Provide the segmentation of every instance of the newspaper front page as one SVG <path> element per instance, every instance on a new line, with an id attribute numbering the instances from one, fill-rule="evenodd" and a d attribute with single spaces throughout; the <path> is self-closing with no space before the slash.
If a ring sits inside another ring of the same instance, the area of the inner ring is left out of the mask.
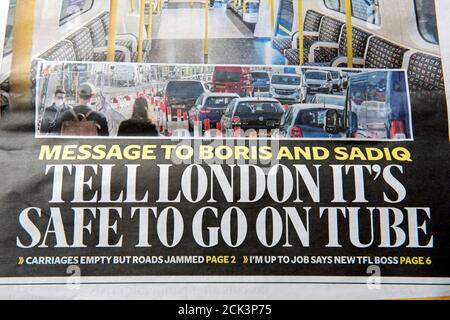
<path id="1" fill-rule="evenodd" d="M 91 299 L 337 299 L 443 298 L 450 296 L 449 222 L 449 122 L 445 76 L 449 77 L 447 23 L 450 6 L 444 1 L 304 1 L 280 0 L 204 2 L 186 1 L 56 1 L 31 1 L 32 7 L 19 0 L 9 1 L 0 17 L 4 43 L 1 74 L 0 165 L 0 294 L 1 298 Z M 32 30 L 26 30 L 22 14 L 32 12 Z M 271 310 L 249 310 L 262 314 Z"/>

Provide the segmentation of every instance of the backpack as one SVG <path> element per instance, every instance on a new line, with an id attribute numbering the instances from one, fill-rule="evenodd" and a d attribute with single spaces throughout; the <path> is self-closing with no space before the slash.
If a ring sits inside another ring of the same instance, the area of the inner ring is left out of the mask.
<path id="1" fill-rule="evenodd" d="M 94 111 L 90 111 L 85 115 L 81 113 L 77 115 L 74 110 L 70 110 L 75 120 L 69 121 L 64 121 L 61 126 L 61 136 L 98 136 L 99 123 L 87 120 L 88 118 Z"/>

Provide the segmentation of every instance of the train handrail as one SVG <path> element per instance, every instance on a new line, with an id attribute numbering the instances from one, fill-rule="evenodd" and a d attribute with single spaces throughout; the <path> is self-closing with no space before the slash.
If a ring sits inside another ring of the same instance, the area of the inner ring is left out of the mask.
<path id="1" fill-rule="evenodd" d="M 353 33 L 352 12 L 352 7 L 351 0 L 345 0 L 346 14 L 346 18 L 347 38 L 347 49 L 348 65 L 346 65 L 350 68 L 353 68 Z"/>
<path id="2" fill-rule="evenodd" d="M 115 58 L 115 52 L 117 28 L 118 3 L 118 0 L 110 0 L 110 12 L 109 27 L 108 42 L 108 46 L 107 61 L 112 62 L 114 62 Z"/>
<path id="3" fill-rule="evenodd" d="M 153 0 L 149 0 L 149 9 L 148 26 L 147 32 L 148 40 L 150 41 L 152 40 L 153 24 Z"/>
<path id="4" fill-rule="evenodd" d="M 143 40 L 144 35 L 145 21 L 144 22 L 145 14 L 145 0 L 140 0 L 140 13 L 139 26 L 138 45 L 138 58 L 137 62 L 142 64 L 143 58 L 143 44 L 144 38 Z"/>
<path id="5" fill-rule="evenodd" d="M 299 49 L 299 64 L 302 65 L 304 64 L 304 30 L 303 23 L 304 25 L 303 18 L 303 0 L 298 0 L 298 29 Z"/>

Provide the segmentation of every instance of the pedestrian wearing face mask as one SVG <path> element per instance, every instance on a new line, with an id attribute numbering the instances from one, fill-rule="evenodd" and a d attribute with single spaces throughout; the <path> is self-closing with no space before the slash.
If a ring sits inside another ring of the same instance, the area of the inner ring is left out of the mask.
<path id="1" fill-rule="evenodd" d="M 46 108 L 43 115 L 40 128 L 40 133 L 48 135 L 60 135 L 61 119 L 61 115 L 66 111 L 70 110 L 70 107 L 66 103 L 65 99 L 66 97 L 66 93 L 62 87 L 58 87 L 55 92 L 53 101 L 52 105 Z"/>

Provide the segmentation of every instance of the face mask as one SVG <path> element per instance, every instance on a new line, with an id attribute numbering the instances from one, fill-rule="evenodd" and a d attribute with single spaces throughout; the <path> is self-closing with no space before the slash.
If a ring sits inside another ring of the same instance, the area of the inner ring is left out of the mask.
<path id="1" fill-rule="evenodd" d="M 61 107 L 64 103 L 64 100 L 58 99 L 59 100 L 55 100 L 55 102 L 54 102 L 57 107 Z"/>

